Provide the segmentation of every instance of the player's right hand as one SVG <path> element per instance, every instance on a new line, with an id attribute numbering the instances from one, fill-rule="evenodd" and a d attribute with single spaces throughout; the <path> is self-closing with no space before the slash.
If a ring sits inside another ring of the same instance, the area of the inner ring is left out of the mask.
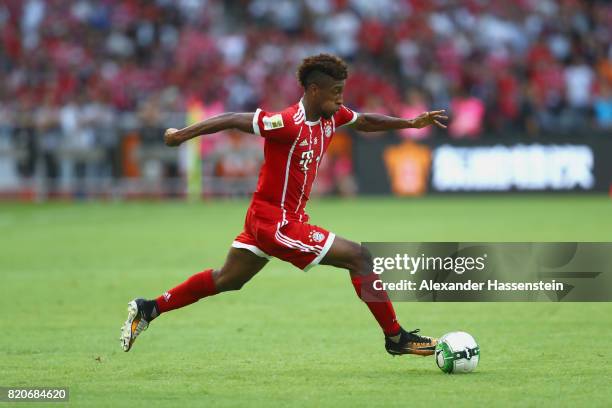
<path id="1" fill-rule="evenodd" d="M 174 128 L 168 128 L 165 132 L 164 137 L 164 141 L 167 147 L 168 146 L 176 146 L 180 145 L 181 141 L 176 136 L 177 131 L 178 133 L 178 129 Z"/>

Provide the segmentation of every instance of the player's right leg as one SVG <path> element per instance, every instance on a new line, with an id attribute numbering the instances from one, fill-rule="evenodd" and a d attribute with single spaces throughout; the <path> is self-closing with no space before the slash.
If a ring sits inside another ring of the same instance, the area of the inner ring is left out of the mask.
<path id="1" fill-rule="evenodd" d="M 261 257 L 246 249 L 231 247 L 222 268 L 215 270 L 209 269 L 191 276 L 184 282 L 166 292 L 156 299 L 149 300 L 141 299 L 134 299 L 128 303 L 128 317 L 121 330 L 121 344 L 124 351 L 129 351 L 138 335 L 147 328 L 150 322 L 161 314 L 176 309 L 184 307 L 206 297 L 227 291 L 238 290 L 263 268 L 268 261 L 268 258 Z"/>
<path id="2" fill-rule="evenodd" d="M 366 248 L 359 244 L 343 238 L 336 236 L 325 257 L 321 260 L 321 264 L 333 266 L 349 270 L 351 280 L 358 296 L 367 306 L 379 324 L 385 336 L 385 348 L 390 355 L 413 354 L 425 356 L 433 354 L 437 340 L 431 337 L 421 336 L 417 334 L 419 330 L 407 331 L 402 328 L 397 321 L 394 308 L 385 290 L 375 290 L 373 283 L 379 280 L 379 276 L 373 273 L 372 256 Z"/>

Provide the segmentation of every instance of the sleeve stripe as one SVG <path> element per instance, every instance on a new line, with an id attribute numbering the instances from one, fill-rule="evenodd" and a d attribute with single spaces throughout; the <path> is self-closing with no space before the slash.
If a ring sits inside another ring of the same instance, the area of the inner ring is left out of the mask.
<path id="1" fill-rule="evenodd" d="M 354 111 L 352 111 L 353 115 L 352 119 L 346 124 L 348 125 L 352 124 L 357 120 L 358 116 L 358 113 Z"/>
<path id="2" fill-rule="evenodd" d="M 259 113 L 260 115 L 261 110 L 262 109 L 258 108 L 255 113 L 253 117 L 253 129 L 255 134 L 261 136 L 261 135 L 258 123 Z"/>
<path id="3" fill-rule="evenodd" d="M 350 121 L 343 123 L 336 127 L 340 128 L 340 127 L 353 124 L 357 119 L 359 115 L 358 113 L 346 107 L 343 108 L 352 113 L 352 117 Z"/>

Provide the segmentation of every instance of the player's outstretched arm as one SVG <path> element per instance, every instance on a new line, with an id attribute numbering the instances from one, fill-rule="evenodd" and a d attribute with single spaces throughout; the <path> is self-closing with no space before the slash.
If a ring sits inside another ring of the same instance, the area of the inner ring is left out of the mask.
<path id="1" fill-rule="evenodd" d="M 409 128 L 422 128 L 433 124 L 444 129 L 447 127 L 441 122 L 448 119 L 444 110 L 433 111 L 426 112 L 413 119 L 407 119 L 399 118 L 373 113 L 360 113 L 354 124 L 354 128 L 359 131 L 368 132 L 382 131 Z"/>
<path id="2" fill-rule="evenodd" d="M 201 135 L 209 134 L 229 129 L 237 129 L 249 133 L 253 133 L 253 121 L 254 113 L 236 113 L 230 112 L 228 113 L 223 113 L 181 129 L 170 128 L 165 131 L 164 137 L 164 141 L 167 146 L 177 146 L 188 140 Z"/>

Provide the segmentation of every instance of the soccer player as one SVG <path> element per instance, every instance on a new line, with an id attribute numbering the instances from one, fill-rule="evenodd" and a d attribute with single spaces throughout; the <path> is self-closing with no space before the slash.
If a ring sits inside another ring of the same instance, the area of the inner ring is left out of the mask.
<path id="1" fill-rule="evenodd" d="M 367 306 L 384 333 L 386 351 L 393 355 L 407 354 L 430 355 L 434 353 L 436 339 L 417 335 L 418 330 L 406 331 L 398 323 L 395 312 L 386 292 L 374 290 L 373 283 L 379 277 L 374 273 L 371 255 L 364 247 L 309 222 L 305 209 L 322 158 L 332 139 L 337 128 L 348 125 L 361 132 L 382 131 L 407 128 L 421 128 L 432 124 L 444 128 L 442 121 L 447 119 L 442 110 L 427 112 L 411 120 L 370 113 L 357 113 L 343 105 L 343 92 L 348 72 L 344 61 L 334 55 L 321 54 L 303 59 L 296 76 L 304 90 L 303 98 L 297 103 L 279 112 L 270 112 L 260 109 L 250 113 L 224 113 L 179 130 L 171 128 L 166 130 L 164 139 L 167 146 L 177 146 L 192 138 L 229 129 L 236 129 L 263 137 L 265 161 L 260 171 L 258 184 L 247 212 L 243 231 L 234 239 L 223 267 L 216 269 L 207 269 L 192 276 L 182 283 L 153 300 L 135 299 L 128 303 L 128 317 L 121 330 L 121 343 L 124 351 L 129 351 L 138 335 L 159 315 L 191 304 L 205 297 L 233 290 L 238 290 L 265 266 L 271 257 L 282 259 L 305 271 L 318 264 L 330 265 L 348 270 L 357 295 Z"/>

